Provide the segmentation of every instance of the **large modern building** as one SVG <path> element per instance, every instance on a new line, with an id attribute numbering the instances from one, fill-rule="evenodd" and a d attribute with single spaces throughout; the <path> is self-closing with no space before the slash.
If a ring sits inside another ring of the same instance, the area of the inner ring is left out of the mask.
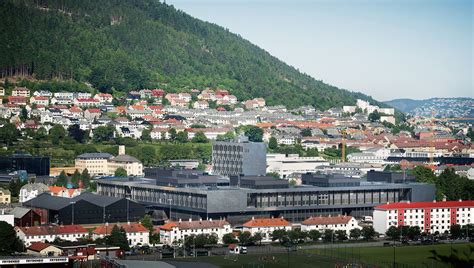
<path id="1" fill-rule="evenodd" d="M 44 193 L 24 203 L 23 206 L 33 208 L 35 212 L 41 216 L 41 224 L 53 223 L 56 224 L 92 224 L 110 222 L 119 222 L 138 221 L 144 216 L 145 212 L 144 207 L 136 202 L 124 198 L 114 197 L 108 197 L 87 192 L 73 198 L 68 198 L 53 196 L 48 193 Z"/>
<path id="2" fill-rule="evenodd" d="M 154 180 L 134 178 L 126 179 L 98 180 L 98 193 L 102 195 L 122 198 L 126 197 L 145 205 L 147 209 L 164 211 L 167 215 L 173 219 L 225 218 L 233 224 L 242 223 L 254 217 L 283 217 L 289 221 L 298 222 L 317 215 L 342 215 L 363 216 L 372 215 L 374 207 L 383 204 L 404 201 L 432 201 L 435 196 L 435 188 L 433 184 L 413 183 L 405 183 L 401 184 L 359 181 L 359 186 L 325 186 L 304 185 L 293 187 L 282 187 L 277 180 L 274 185 L 270 183 L 263 187 L 250 187 L 245 185 L 220 187 L 192 187 L 182 188 L 156 185 Z"/>
<path id="3" fill-rule="evenodd" d="M 266 174 L 266 145 L 261 142 L 250 142 L 246 136 L 238 136 L 234 141 L 216 141 L 213 143 L 212 154 L 212 173 L 216 175 L 222 175 L 227 176 L 236 175 L 257 176 Z"/>
<path id="4" fill-rule="evenodd" d="M 392 203 L 376 206 L 374 210 L 374 228 L 377 232 L 384 233 L 392 226 L 418 226 L 422 232 L 434 233 L 435 232 L 443 233 L 450 230 L 451 225 L 457 224 L 461 226 L 474 223 L 474 201 L 460 201 L 447 201 L 415 202 L 410 202 Z"/>
<path id="5" fill-rule="evenodd" d="M 33 156 L 29 154 L 22 153 L 18 153 L 7 156 L 0 156 L 0 171 L 3 173 L 7 173 L 16 171 L 25 170 L 27 173 L 34 174 L 37 176 L 49 176 L 50 168 L 50 158 L 47 156 Z"/>
<path id="6" fill-rule="evenodd" d="M 286 154 L 267 154 L 266 158 L 267 164 L 267 172 L 269 173 L 274 172 L 279 174 L 281 178 L 286 178 L 296 174 L 302 174 L 315 171 L 316 167 L 325 165 L 329 166 L 329 162 L 325 160 L 321 157 L 301 157 L 296 154 L 284 155 Z"/>

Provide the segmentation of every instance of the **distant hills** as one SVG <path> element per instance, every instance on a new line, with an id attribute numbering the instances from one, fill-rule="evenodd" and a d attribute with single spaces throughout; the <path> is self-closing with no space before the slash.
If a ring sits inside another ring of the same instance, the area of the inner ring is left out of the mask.
<path id="1" fill-rule="evenodd" d="M 283 104 L 290 108 L 309 104 L 321 109 L 354 104 L 357 98 L 364 99 L 376 104 L 382 105 L 364 94 L 341 89 L 317 80 L 286 64 L 250 42 L 220 26 L 202 21 L 157 0 L 137 0 L 131 1 L 109 0 L 2 0 L 0 4 L 0 73 L 0 77 L 13 76 L 26 76 L 49 80 L 56 79 L 86 82 L 103 92 L 121 91 L 126 92 L 134 89 L 160 87 L 172 92 L 209 87 L 222 87 L 228 89 L 240 99 L 264 97 L 270 105 Z"/>
<path id="2" fill-rule="evenodd" d="M 434 116 L 440 118 L 447 118 L 474 117 L 474 98 L 432 98 L 430 99 L 421 100 L 405 99 L 395 99 L 384 103 L 395 108 L 405 113 L 418 116 Z"/>

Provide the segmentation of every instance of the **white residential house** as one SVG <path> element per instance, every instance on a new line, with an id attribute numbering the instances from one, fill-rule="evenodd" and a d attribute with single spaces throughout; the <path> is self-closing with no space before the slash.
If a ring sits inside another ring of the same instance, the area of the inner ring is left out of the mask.
<path id="1" fill-rule="evenodd" d="M 78 239 L 87 238 L 89 235 L 89 231 L 80 225 L 48 225 L 46 226 L 20 227 L 15 227 L 16 233 L 18 238 L 24 242 L 27 247 L 31 245 L 31 243 L 36 242 L 54 241 L 57 238 L 68 241 L 78 241 Z"/>
<path id="2" fill-rule="evenodd" d="M 46 192 L 50 191 L 49 190 L 48 186 L 42 183 L 29 183 L 21 187 L 21 188 L 19 192 L 19 202 L 22 203 L 30 200 L 36 197 L 40 194 Z"/>
<path id="3" fill-rule="evenodd" d="M 30 104 L 34 104 L 38 105 L 47 106 L 49 105 L 49 98 L 45 96 L 34 96 L 30 98 Z"/>
<path id="4" fill-rule="evenodd" d="M 126 233 L 129 245 L 131 246 L 148 245 L 149 243 L 149 230 L 140 223 L 132 223 L 128 222 L 123 224 L 117 224 L 117 227 L 124 229 Z M 110 225 L 106 223 L 97 227 L 92 233 L 92 237 L 94 240 L 99 238 L 103 238 L 107 235 L 110 235 L 114 225 Z"/>
<path id="5" fill-rule="evenodd" d="M 260 233 L 263 237 L 262 242 L 272 242 L 272 237 L 273 231 L 281 229 L 288 231 L 292 229 L 291 223 L 287 221 L 283 218 L 256 218 L 252 217 L 250 221 L 245 222 L 243 225 L 243 232 L 249 231 L 253 237 L 256 233 Z"/>
<path id="6" fill-rule="evenodd" d="M 101 103 L 111 103 L 113 99 L 113 96 L 111 94 L 107 93 L 99 93 L 94 96 L 94 99 L 98 100 Z"/>
<path id="7" fill-rule="evenodd" d="M 462 226 L 474 223 L 474 201 L 470 200 L 464 201 L 460 200 L 458 201 L 444 201 L 422 202 L 406 202 L 394 203 L 376 206 L 373 214 L 375 231 L 381 233 L 385 233 L 387 229 L 393 226 L 418 226 L 422 232 L 433 233 L 437 232 L 444 233 L 450 230 L 451 225 L 457 224 Z"/>
<path id="8" fill-rule="evenodd" d="M 24 87 L 17 87 L 12 90 L 12 96 L 17 96 L 29 98 L 30 96 L 30 90 L 28 88 Z"/>
<path id="9" fill-rule="evenodd" d="M 193 108 L 196 109 L 208 109 L 209 107 L 209 106 L 208 102 L 204 100 L 199 100 L 201 101 L 197 101 L 193 103 Z"/>
<path id="10" fill-rule="evenodd" d="M 194 221 L 190 219 L 187 221 L 171 221 L 159 227 L 160 229 L 160 242 L 170 245 L 174 242 L 179 240 L 183 240 L 187 237 L 193 235 L 205 234 L 210 235 L 215 235 L 218 239 L 218 243 L 222 243 L 222 239 L 225 234 L 233 232 L 231 226 L 226 220 L 212 220 L 214 219 Z"/>
<path id="11" fill-rule="evenodd" d="M 358 229 L 362 229 L 355 218 L 351 216 L 341 215 L 337 216 L 319 216 L 311 217 L 301 222 L 301 230 L 304 231 L 319 230 L 317 231 L 323 232 L 327 229 L 335 231 L 339 231 L 340 230 L 345 231 L 348 236 L 350 235 L 350 230 L 357 228 Z"/>

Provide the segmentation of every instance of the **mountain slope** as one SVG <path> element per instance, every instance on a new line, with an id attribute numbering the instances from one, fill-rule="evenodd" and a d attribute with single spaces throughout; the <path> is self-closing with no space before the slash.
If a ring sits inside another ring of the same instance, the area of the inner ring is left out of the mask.
<path id="1" fill-rule="evenodd" d="M 305 104 L 311 104 L 321 109 L 355 103 L 355 99 L 360 98 L 376 103 L 373 99 L 365 95 L 340 89 L 316 80 L 279 60 L 257 46 L 217 25 L 201 21 L 156 0 L 137 0 L 131 1 L 109 0 L 5 0 L 0 2 L 0 24 L 4 26 L 0 34 L 0 76 L 31 75 L 40 79 L 71 79 L 90 83 L 101 91 L 107 92 L 112 90 L 127 91 L 138 88 L 162 87 L 168 90 L 182 90 L 207 87 L 226 87 L 240 99 L 264 96 L 269 104 L 282 104 L 293 107 Z"/>
<path id="2" fill-rule="evenodd" d="M 419 100 L 407 99 L 397 99 L 384 102 L 387 104 L 405 113 L 417 116 L 434 116 L 440 118 L 470 118 L 474 117 L 474 98 L 432 98 L 430 99 Z"/>

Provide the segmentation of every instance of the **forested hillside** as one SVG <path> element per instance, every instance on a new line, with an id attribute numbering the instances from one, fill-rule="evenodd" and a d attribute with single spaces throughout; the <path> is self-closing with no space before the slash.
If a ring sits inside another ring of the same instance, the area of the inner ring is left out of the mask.
<path id="1" fill-rule="evenodd" d="M 223 87 L 228 89 L 240 99 L 255 97 L 265 97 L 268 104 L 282 104 L 293 107 L 309 103 L 323 109 L 346 104 L 355 104 L 355 98 L 372 99 L 362 94 L 342 90 L 314 79 L 279 60 L 257 46 L 217 25 L 201 21 L 156 0 L 132 0 L 128 1 L 110 0 L 2 0 L 0 6 L 0 76 L 29 76 L 38 79 L 70 79 L 91 84 L 100 91 L 109 92 L 113 90 L 127 91 L 139 88 L 161 87 L 170 91 L 209 87 Z"/>

